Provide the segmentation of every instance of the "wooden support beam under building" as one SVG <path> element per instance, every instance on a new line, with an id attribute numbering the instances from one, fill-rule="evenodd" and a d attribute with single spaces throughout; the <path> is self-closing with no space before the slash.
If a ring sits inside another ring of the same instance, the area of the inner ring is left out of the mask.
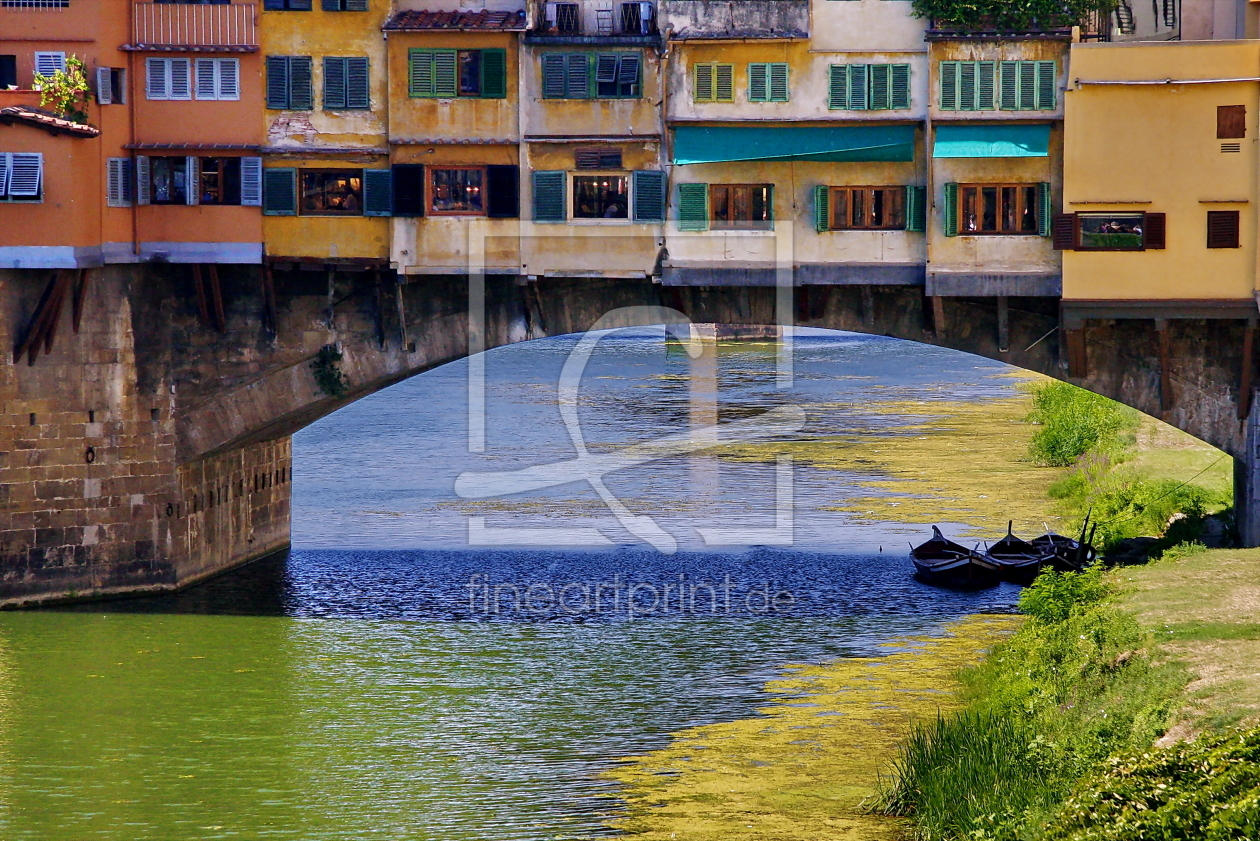
<path id="1" fill-rule="evenodd" d="M 269 339 L 274 340 L 277 335 L 277 315 L 273 268 L 269 265 L 263 267 L 262 276 L 262 285 L 264 309 L 263 317 L 264 323 L 264 328 L 268 335 Z"/>
<path id="2" fill-rule="evenodd" d="M 202 327 L 208 327 L 210 319 L 207 299 L 201 264 L 193 264 L 192 271 L 195 293 L 197 301 L 199 320 Z"/>
<path id="3" fill-rule="evenodd" d="M 1240 420 L 1248 418 L 1251 411 L 1253 395 L 1254 343 L 1256 328 L 1256 318 L 1249 318 L 1244 328 L 1240 365 L 1240 385 L 1237 415 Z"/>
<path id="4" fill-rule="evenodd" d="M 383 282 L 379 269 L 372 269 L 374 324 L 379 351 L 384 350 L 386 345 L 385 310 Z"/>
<path id="5" fill-rule="evenodd" d="M 873 289 L 868 285 L 861 286 L 861 293 L 862 311 L 861 318 L 863 326 L 869 328 L 873 327 L 875 320 L 875 298 Z"/>
<path id="6" fill-rule="evenodd" d="M 939 341 L 945 338 L 946 332 L 946 322 L 943 296 L 931 296 L 931 313 L 932 331 Z"/>
<path id="7" fill-rule="evenodd" d="M 1155 319 L 1155 328 L 1157 332 L 1158 344 L 1160 387 L 1160 405 L 1162 412 L 1172 409 L 1173 401 L 1171 378 L 1170 343 L 1169 324 L 1167 319 Z"/>
<path id="8" fill-rule="evenodd" d="M 400 347 L 405 353 L 413 351 L 408 341 L 407 322 L 404 303 L 402 275 L 396 276 L 394 285 L 399 329 Z"/>
<path id="9" fill-rule="evenodd" d="M 33 365 L 41 347 L 45 353 L 51 353 L 57 325 L 67 292 L 74 276 L 74 270 L 57 270 L 49 281 L 25 331 L 22 339 L 15 348 L 13 359 L 15 364 L 25 353 L 28 357 L 28 365 Z"/>
<path id="10" fill-rule="evenodd" d="M 220 280 L 217 265 L 211 263 L 208 267 L 209 300 L 214 328 L 221 333 L 226 332 L 226 317 Z"/>
<path id="11" fill-rule="evenodd" d="M 1010 343 L 1009 332 L 1009 300 L 1007 296 L 997 296 L 997 348 L 1000 353 L 1008 352 Z"/>
<path id="12" fill-rule="evenodd" d="M 91 276 L 91 269 L 79 269 L 77 283 L 73 300 L 72 317 L 72 327 L 75 334 L 79 333 L 84 302 Z"/>
<path id="13" fill-rule="evenodd" d="M 1075 379 L 1084 379 L 1089 376 L 1087 351 L 1085 333 L 1083 326 L 1065 327 L 1063 331 L 1067 354 L 1068 377 Z"/>

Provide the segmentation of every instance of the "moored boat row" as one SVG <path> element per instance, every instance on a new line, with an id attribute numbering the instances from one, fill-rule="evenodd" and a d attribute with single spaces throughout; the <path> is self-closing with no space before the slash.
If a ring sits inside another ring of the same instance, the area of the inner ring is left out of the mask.
<path id="1" fill-rule="evenodd" d="M 911 549 L 910 556 L 918 578 L 926 583 L 957 588 L 973 588 L 993 585 L 1003 580 L 1021 584 L 1031 583 L 1045 568 L 1063 571 L 1081 571 L 1096 558 L 1096 551 L 1087 538 L 1088 517 L 1078 540 L 1051 531 L 1028 542 L 1013 535 L 1013 523 L 1008 522 L 1008 534 L 1000 540 L 982 550 L 979 545 L 970 549 L 946 538 L 935 525 L 931 539 Z"/>

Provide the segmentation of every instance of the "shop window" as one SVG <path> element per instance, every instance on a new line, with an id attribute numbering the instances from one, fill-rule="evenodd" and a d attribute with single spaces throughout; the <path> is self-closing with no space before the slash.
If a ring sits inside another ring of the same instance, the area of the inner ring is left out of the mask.
<path id="1" fill-rule="evenodd" d="M 629 219 L 629 196 L 627 175 L 576 175 L 572 177 L 573 189 L 573 218 L 578 219 Z"/>
<path id="2" fill-rule="evenodd" d="M 363 215 L 363 184 L 362 169 L 334 169 L 330 170 L 301 170 L 300 210 L 303 215 Z"/>
<path id="3" fill-rule="evenodd" d="M 430 167 L 428 214 L 433 215 L 486 215 L 486 173 L 484 167 L 462 167 L 442 168 Z"/>

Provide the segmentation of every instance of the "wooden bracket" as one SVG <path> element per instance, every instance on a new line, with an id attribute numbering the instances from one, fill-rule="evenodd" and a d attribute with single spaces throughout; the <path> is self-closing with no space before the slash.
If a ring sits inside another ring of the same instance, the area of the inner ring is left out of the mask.
<path id="1" fill-rule="evenodd" d="M 931 296 L 931 317 L 932 331 L 938 340 L 944 340 L 946 333 L 946 321 L 944 303 L 944 296 Z"/>
<path id="2" fill-rule="evenodd" d="M 226 332 L 226 319 L 219 275 L 217 265 L 211 263 L 208 267 L 209 295 L 209 300 L 214 328 L 221 333 Z"/>
<path id="3" fill-rule="evenodd" d="M 1171 379 L 1170 346 L 1170 336 L 1167 319 L 1156 319 L 1155 324 L 1158 340 L 1160 386 L 1160 404 L 1162 412 L 1172 409 L 1173 399 Z"/>
<path id="4" fill-rule="evenodd" d="M 1239 419 L 1245 419 L 1250 415 L 1253 398 L 1254 342 L 1256 329 L 1256 320 L 1252 318 L 1247 320 L 1244 330 L 1240 366 L 1240 385 L 1237 414 Z"/>
<path id="5" fill-rule="evenodd" d="M 1063 329 L 1067 353 L 1068 377 L 1076 379 L 1084 379 L 1089 376 L 1087 351 L 1085 333 L 1083 327 Z"/>
<path id="6" fill-rule="evenodd" d="M 997 344 L 999 353 L 1006 353 L 1009 349 L 1010 340 L 1009 335 L 1009 300 L 1007 296 L 997 296 Z"/>
<path id="7" fill-rule="evenodd" d="M 13 358 L 15 364 L 25 352 L 28 356 L 28 365 L 33 365 L 42 345 L 45 354 L 52 352 L 56 329 L 65 298 L 76 274 L 77 270 L 58 270 L 49 281 L 38 305 L 23 334 L 23 338 L 15 348 Z"/>
<path id="8" fill-rule="evenodd" d="M 262 285 L 264 309 L 263 319 L 265 329 L 270 339 L 274 340 L 277 335 L 277 315 L 273 268 L 269 265 L 263 267 L 262 276 Z"/>
<path id="9" fill-rule="evenodd" d="M 77 283 L 72 305 L 72 327 L 75 334 L 79 332 L 84 302 L 91 275 L 90 269 L 79 269 Z"/>
<path id="10" fill-rule="evenodd" d="M 865 327 L 870 328 L 874 326 L 875 320 L 875 298 L 873 289 L 867 285 L 862 285 L 861 290 L 862 314 L 862 323 Z"/>

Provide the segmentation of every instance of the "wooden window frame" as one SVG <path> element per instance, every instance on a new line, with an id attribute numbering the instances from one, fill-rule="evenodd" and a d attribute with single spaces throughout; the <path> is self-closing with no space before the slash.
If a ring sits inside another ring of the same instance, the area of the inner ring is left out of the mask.
<path id="1" fill-rule="evenodd" d="M 869 186 L 829 186 L 829 231 L 876 231 L 905 230 L 907 222 L 906 203 L 906 187 L 902 185 L 881 185 Z M 865 207 L 864 216 L 869 224 L 855 225 L 850 223 L 840 224 L 838 217 L 842 207 L 848 216 L 848 210 L 852 205 L 853 193 L 863 193 Z M 893 199 L 895 221 L 889 224 L 877 225 L 873 223 L 876 193 L 884 193 Z M 841 195 L 845 196 L 842 202 L 838 199 Z"/>
<path id="2" fill-rule="evenodd" d="M 1146 213 L 1142 211 L 1092 211 L 1074 213 L 1075 225 L 1073 250 L 1085 252 L 1129 252 L 1146 250 L 1145 236 L 1146 226 Z M 1137 216 L 1141 217 L 1139 224 L 1142 228 L 1139 245 L 1134 246 L 1097 246 L 1084 244 L 1082 228 L 1082 221 L 1087 218 L 1118 217 Z"/>
<path id="3" fill-rule="evenodd" d="M 1226 105 L 1217 107 L 1217 131 L 1216 138 L 1221 139 L 1244 139 L 1246 135 L 1246 128 L 1247 118 L 1245 105 Z"/>
<path id="4" fill-rule="evenodd" d="M 760 231 L 768 231 L 773 229 L 774 221 L 774 185 L 770 183 L 729 183 L 725 184 L 708 184 L 709 226 L 711 230 Z M 767 202 L 768 220 L 738 219 L 724 220 L 718 219 L 715 209 L 721 193 L 726 192 L 730 200 L 734 198 L 736 190 L 749 190 L 749 205 L 751 209 L 752 197 L 751 190 L 765 189 L 767 193 Z"/>
<path id="5" fill-rule="evenodd" d="M 425 167 L 424 177 L 425 195 L 424 216 L 459 216 L 484 217 L 488 215 L 489 195 L 487 165 L 429 165 Z M 475 171 L 481 173 L 482 191 L 482 207 L 481 211 L 465 210 L 445 210 L 441 211 L 433 209 L 434 191 L 434 179 L 437 173 L 450 171 Z"/>
<path id="6" fill-rule="evenodd" d="M 325 217 L 359 217 L 364 215 L 363 210 L 363 168 L 302 168 L 297 171 L 296 198 L 296 214 L 300 216 Z M 306 191 L 305 184 L 307 175 L 336 175 L 354 178 L 356 173 L 360 181 L 359 194 L 358 198 L 359 208 L 357 212 L 330 211 L 308 211 L 304 208 Z"/>
<path id="7" fill-rule="evenodd" d="M 581 223 L 627 223 L 631 220 L 632 202 L 631 192 L 632 186 L 632 178 L 629 172 L 622 170 L 615 171 L 611 170 L 607 171 L 582 170 L 571 173 L 567 179 L 567 190 L 569 194 L 566 198 L 569 203 L 568 212 L 569 220 Z M 580 180 L 590 178 L 619 178 L 624 184 L 624 215 L 615 217 L 597 216 L 578 216 L 578 193 Z"/>
<path id="8" fill-rule="evenodd" d="M 957 187 L 958 193 L 957 215 L 959 236 L 1040 236 L 1040 213 L 1038 193 L 1039 187 L 1038 182 L 1006 183 L 959 183 Z M 982 190 L 997 189 L 998 205 L 994 212 L 999 227 L 991 231 L 979 228 L 972 230 L 966 227 L 967 218 L 966 213 L 968 191 L 976 191 L 978 224 L 983 222 Z M 1032 229 L 1005 230 L 1001 228 L 1003 193 L 1004 189 L 1016 189 L 1016 219 L 1023 219 L 1029 206 L 1028 192 L 1031 191 Z"/>

